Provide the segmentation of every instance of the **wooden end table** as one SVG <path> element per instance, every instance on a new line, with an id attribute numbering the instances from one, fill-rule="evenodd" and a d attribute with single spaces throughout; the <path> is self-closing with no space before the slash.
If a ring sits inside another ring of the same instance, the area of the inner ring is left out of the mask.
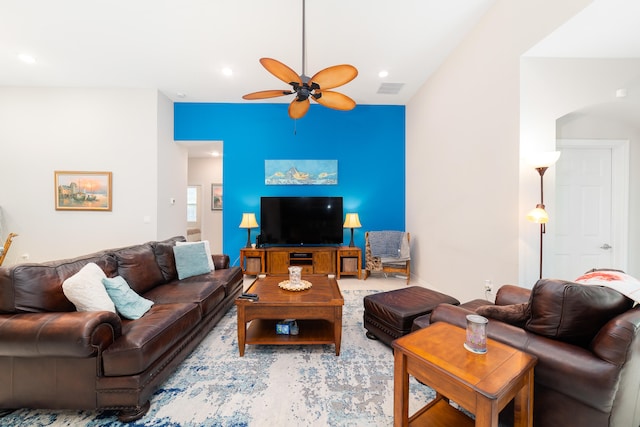
<path id="1" fill-rule="evenodd" d="M 289 276 L 268 276 L 256 279 L 246 292 L 258 294 L 259 301 L 236 299 L 237 313 L 238 342 L 240 357 L 244 355 L 246 344 L 267 345 L 334 344 L 337 357 L 340 353 L 342 326 L 342 309 L 344 301 L 336 280 L 325 275 L 306 275 L 301 278 L 312 283 L 312 288 L 302 291 L 289 291 L 281 289 L 278 285 L 282 280 L 287 280 Z M 299 329 L 299 335 L 276 335 L 276 323 L 285 319 L 296 319 Z"/>
<path id="2" fill-rule="evenodd" d="M 358 247 L 343 246 L 337 249 L 337 265 L 336 269 L 337 273 L 337 279 L 339 279 L 343 276 L 351 275 L 356 276 L 359 281 L 361 277 L 361 266 L 362 260 L 361 249 Z"/>
<path id="3" fill-rule="evenodd" d="M 491 339 L 487 339 L 487 352 L 483 354 L 472 353 L 463 347 L 466 336 L 466 330 L 444 322 L 438 322 L 430 326 L 397 339 L 392 343 L 394 350 L 394 426 L 474 426 L 473 420 L 448 404 L 450 399 L 475 415 L 475 426 L 498 427 L 498 413 L 513 399 L 515 404 L 514 427 L 533 426 L 533 402 L 534 368 L 538 358 Z M 436 398 L 409 418 L 408 411 L 409 374 L 436 391 Z"/>
<path id="4" fill-rule="evenodd" d="M 251 275 L 257 275 L 261 273 L 265 273 L 265 250 L 260 248 L 240 248 L 240 266 L 244 274 Z"/>

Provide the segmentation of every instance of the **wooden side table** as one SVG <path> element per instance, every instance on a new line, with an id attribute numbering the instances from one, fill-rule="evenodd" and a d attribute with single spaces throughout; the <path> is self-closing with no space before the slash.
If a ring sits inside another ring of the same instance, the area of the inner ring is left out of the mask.
<path id="1" fill-rule="evenodd" d="M 337 249 L 337 280 L 342 276 L 348 276 L 346 275 L 356 276 L 359 280 L 361 277 L 361 266 L 362 262 L 361 249 L 358 247 L 343 246 Z"/>
<path id="2" fill-rule="evenodd" d="M 253 275 L 257 275 L 265 272 L 265 250 L 256 248 L 241 248 L 240 251 L 240 266 L 242 270 L 243 274 Z"/>
<path id="3" fill-rule="evenodd" d="M 473 420 L 449 404 L 450 399 L 475 415 L 475 426 L 488 427 L 498 427 L 498 413 L 513 399 L 515 404 L 514 427 L 533 427 L 533 402 L 534 368 L 538 358 L 491 339 L 487 339 L 487 352 L 483 354 L 472 353 L 463 347 L 466 336 L 464 329 L 441 321 L 393 341 L 394 356 L 394 426 L 428 425 L 433 426 L 474 426 Z M 409 418 L 408 410 L 409 374 L 437 391 L 436 398 Z"/>

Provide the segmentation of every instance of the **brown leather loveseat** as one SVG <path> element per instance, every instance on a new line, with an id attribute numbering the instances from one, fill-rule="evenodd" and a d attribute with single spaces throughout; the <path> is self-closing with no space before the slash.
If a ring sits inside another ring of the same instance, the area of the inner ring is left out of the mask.
<path id="1" fill-rule="evenodd" d="M 640 310 L 637 305 L 632 308 L 633 301 L 610 289 L 599 286 L 586 286 L 562 280 L 542 279 L 531 290 L 511 285 L 502 286 L 497 293 L 494 307 L 485 300 L 475 300 L 458 306 L 441 304 L 429 315 L 414 320 L 414 330 L 432 323 L 443 321 L 465 328 L 467 315 L 477 312 L 489 318 L 487 330 L 488 337 L 539 357 L 535 368 L 534 425 L 538 427 L 562 426 L 567 427 L 638 427 L 640 423 Z"/>
<path id="2" fill-rule="evenodd" d="M 213 255 L 215 271 L 179 280 L 173 250 L 177 241 L 186 241 L 182 236 L 159 242 L 151 242 L 119 249 L 108 250 L 72 259 L 35 264 L 23 264 L 0 269 L 0 388 L 0 408 L 83 409 L 118 409 L 120 421 L 132 421 L 143 416 L 148 410 L 150 396 L 201 341 L 228 310 L 242 291 L 242 274 L 239 267 L 229 267 L 228 255 Z M 137 294 L 153 302 L 151 308 L 140 318 L 130 321 L 110 311 L 91 311 L 79 312 L 63 293 L 62 283 L 88 263 L 96 263 L 110 279 L 120 275 Z"/>

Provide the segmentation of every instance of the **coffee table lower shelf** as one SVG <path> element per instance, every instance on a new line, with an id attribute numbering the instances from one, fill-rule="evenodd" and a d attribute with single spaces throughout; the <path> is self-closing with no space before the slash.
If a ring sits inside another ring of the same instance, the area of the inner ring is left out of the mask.
<path id="1" fill-rule="evenodd" d="M 334 325 L 327 320 L 305 319 L 296 320 L 300 330 L 298 335 L 290 335 L 276 334 L 276 324 L 279 320 L 265 319 L 255 319 L 249 323 L 246 334 L 246 344 L 268 345 L 329 344 L 335 344 L 334 329 Z"/>
<path id="2" fill-rule="evenodd" d="M 409 418 L 409 427 L 449 427 L 453 426 L 460 427 L 473 427 L 475 424 L 474 420 L 470 418 L 463 413 L 451 406 L 447 400 L 439 396 Z"/>

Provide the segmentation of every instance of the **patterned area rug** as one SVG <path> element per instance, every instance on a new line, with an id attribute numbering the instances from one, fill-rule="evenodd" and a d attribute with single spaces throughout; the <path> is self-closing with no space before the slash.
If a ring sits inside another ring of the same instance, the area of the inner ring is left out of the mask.
<path id="1" fill-rule="evenodd" d="M 363 326 L 363 297 L 376 291 L 364 290 L 344 290 L 343 327 L 341 354 L 335 357 L 334 345 L 300 346 L 247 346 L 244 358 L 238 356 L 236 311 L 233 307 L 207 337 L 153 396 L 149 413 L 143 418 L 127 426 L 261 426 L 297 427 L 306 426 L 393 426 L 393 355 L 391 349 L 379 342 L 366 339 Z M 113 412 L 18 410 L 0 419 L 2 426 L 120 426 Z M 434 397 L 434 391 L 410 378 L 410 414 Z"/>

